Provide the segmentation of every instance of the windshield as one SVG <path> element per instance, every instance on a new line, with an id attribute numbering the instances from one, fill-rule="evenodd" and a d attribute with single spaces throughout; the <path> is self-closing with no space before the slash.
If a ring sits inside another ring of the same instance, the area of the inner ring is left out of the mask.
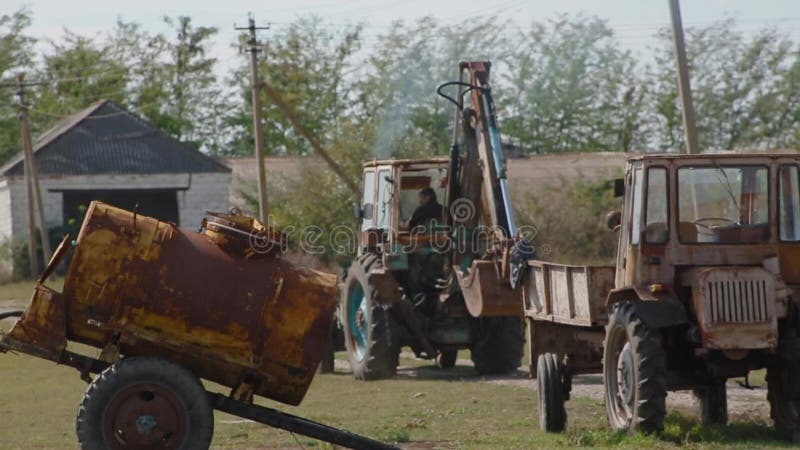
<path id="1" fill-rule="evenodd" d="M 678 169 L 679 221 L 679 235 L 682 242 L 751 243 L 767 242 L 769 236 L 769 215 L 768 168 L 763 166 L 689 166 Z"/>

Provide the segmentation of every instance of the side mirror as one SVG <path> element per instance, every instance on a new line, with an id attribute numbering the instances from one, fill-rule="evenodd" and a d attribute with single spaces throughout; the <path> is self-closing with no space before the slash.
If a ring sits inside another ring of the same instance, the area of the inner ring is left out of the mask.
<path id="1" fill-rule="evenodd" d="M 609 229 L 613 231 L 617 231 L 621 225 L 621 211 L 612 211 L 607 214 L 606 218 L 606 222 Z"/>
<path id="2" fill-rule="evenodd" d="M 352 211 L 355 218 L 359 221 L 363 218 L 363 211 L 358 203 L 354 202 L 352 205 Z"/>
<path id="3" fill-rule="evenodd" d="M 618 198 L 624 196 L 625 190 L 624 178 L 616 178 L 618 179 L 614 179 L 614 196 Z"/>

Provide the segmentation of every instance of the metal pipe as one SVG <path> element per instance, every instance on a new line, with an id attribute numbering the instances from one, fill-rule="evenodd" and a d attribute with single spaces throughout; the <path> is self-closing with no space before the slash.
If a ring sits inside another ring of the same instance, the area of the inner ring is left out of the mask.
<path id="1" fill-rule="evenodd" d="M 266 425 L 317 439 L 334 444 L 357 450 L 398 450 L 398 447 L 388 445 L 366 437 L 354 434 L 348 431 L 331 427 L 320 423 L 269 408 L 237 401 L 217 393 L 206 392 L 214 408 L 224 412 L 248 419 Z"/>

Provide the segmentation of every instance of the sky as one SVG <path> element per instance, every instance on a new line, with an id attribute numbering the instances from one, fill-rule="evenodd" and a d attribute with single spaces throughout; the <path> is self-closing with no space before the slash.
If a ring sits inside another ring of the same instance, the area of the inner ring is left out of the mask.
<path id="1" fill-rule="evenodd" d="M 221 63 L 221 70 L 231 66 L 239 51 L 232 46 L 237 34 L 233 25 L 246 25 L 248 12 L 252 12 L 259 25 L 270 24 L 274 31 L 300 16 L 315 13 L 325 18 L 333 29 L 362 21 L 366 24 L 365 36 L 376 36 L 390 23 L 399 19 L 412 20 L 429 14 L 445 22 L 457 22 L 472 17 L 495 15 L 510 20 L 523 27 L 535 20 L 543 20 L 561 13 L 595 15 L 607 20 L 616 31 L 622 45 L 636 52 L 644 52 L 654 41 L 653 35 L 660 27 L 669 26 L 668 0 L 325 0 L 269 0 L 265 1 L 223 0 L 1 0 L 0 14 L 8 13 L 23 5 L 32 12 L 34 23 L 30 31 L 33 36 L 56 39 L 65 27 L 80 34 L 94 35 L 111 29 L 118 18 L 138 22 L 151 31 L 167 31 L 161 19 L 164 15 L 189 15 L 197 25 L 214 26 L 220 29 L 212 53 Z M 800 0 L 682 0 L 684 26 L 704 25 L 729 17 L 737 18 L 741 32 L 750 33 L 766 26 L 773 26 L 791 35 L 795 40 L 800 41 Z M 259 36 L 261 40 L 269 40 L 270 31 L 262 31 Z"/>

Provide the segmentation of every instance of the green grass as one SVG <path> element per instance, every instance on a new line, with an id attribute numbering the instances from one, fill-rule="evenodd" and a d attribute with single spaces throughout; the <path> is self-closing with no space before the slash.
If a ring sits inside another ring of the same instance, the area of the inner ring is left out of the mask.
<path id="1" fill-rule="evenodd" d="M 21 308 L 25 306 L 31 297 L 35 280 L 22 280 L 0 284 L 0 310 L 16 308 Z M 53 276 L 44 283 L 50 287 L 59 290 L 63 287 L 64 277 Z"/>
<path id="2" fill-rule="evenodd" d="M 602 402 L 580 398 L 568 401 L 569 431 L 564 434 L 546 434 L 538 431 L 536 393 L 523 388 L 484 383 L 474 380 L 432 380 L 407 377 L 370 383 L 357 382 L 348 374 L 318 375 L 301 407 L 290 407 L 266 401 L 260 403 L 385 441 L 421 445 L 413 448 L 515 449 L 564 447 L 669 448 L 687 447 L 700 449 L 777 447 L 790 445 L 774 440 L 769 425 L 758 423 L 734 423 L 726 427 L 701 428 L 695 418 L 685 412 L 669 414 L 663 436 L 629 436 L 608 430 Z M 74 419 L 85 385 L 74 370 L 24 355 L 0 354 L 0 390 L 3 394 L 0 403 L 0 440 L 3 449 L 75 448 Z M 300 448 L 289 433 L 217 412 L 213 447 L 218 448 L 243 449 Z M 304 448 L 330 448 L 325 444 L 300 436 L 296 436 Z"/>
<path id="3" fill-rule="evenodd" d="M 668 415 L 663 436 L 629 436 L 608 430 L 603 402 L 575 397 L 566 404 L 569 417 L 568 433 L 546 434 L 538 431 L 536 393 L 525 388 L 480 382 L 469 367 L 456 367 L 452 379 L 435 379 L 443 374 L 429 362 L 417 361 L 415 370 L 405 370 L 396 379 L 374 382 L 357 382 L 348 374 L 317 375 L 304 402 L 300 407 L 290 407 L 263 400 L 259 403 L 375 438 L 411 448 L 516 449 L 566 447 L 603 448 L 690 448 L 694 449 L 788 447 L 792 445 L 772 439 L 771 427 L 762 423 L 734 423 L 726 427 L 702 428 L 690 411 L 674 412 Z M 0 354 L 0 449 L 76 449 L 74 415 L 86 387 L 75 370 L 25 355 Z M 213 448 L 247 449 L 301 448 L 290 433 L 217 412 Z M 0 287 L 0 301 L 14 301 L 24 289 L 15 285 L 13 288 Z M 296 436 L 303 448 L 333 448 L 328 445 L 302 436 Z"/>

